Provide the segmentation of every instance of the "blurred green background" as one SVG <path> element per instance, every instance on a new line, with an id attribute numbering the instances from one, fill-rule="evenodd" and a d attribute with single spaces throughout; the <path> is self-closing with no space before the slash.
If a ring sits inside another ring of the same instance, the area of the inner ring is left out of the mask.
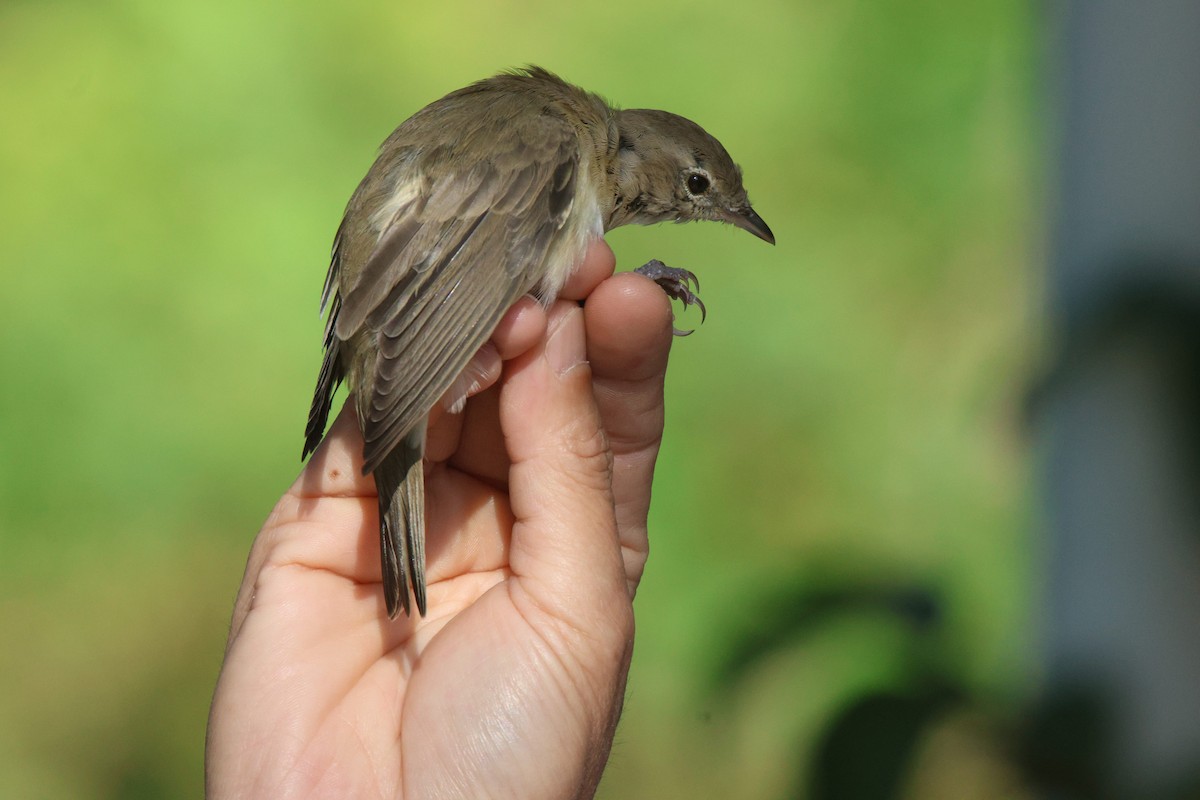
<path id="1" fill-rule="evenodd" d="M 676 341 L 668 384 L 668 425 L 651 518 L 652 557 L 637 601 L 638 637 L 626 709 L 601 797 L 788 796 L 811 779 L 828 728 L 857 697 L 941 681 L 970 698 L 923 737 L 904 774 L 909 797 L 1016 797 L 1019 790 L 985 719 L 1003 719 L 1025 689 L 1031 574 L 1028 471 L 1019 411 L 1037 325 L 1036 57 L 1039 19 L 1019 0 L 837 0 L 567 4 L 533 1 L 468 3 L 13 0 L 0 5 L 0 247 L 5 303 L 0 319 L 0 635 L 0 797 L 190 797 L 201 794 L 204 728 L 232 602 L 253 533 L 298 470 L 302 431 L 321 352 L 317 301 L 341 208 L 390 129 L 429 100 L 499 69 L 536 62 L 627 107 L 662 107 L 696 119 L 721 139 L 743 166 L 753 202 L 780 241 L 773 249 L 727 226 L 623 228 L 608 237 L 626 269 L 655 257 L 701 274 L 709 321 L 692 338 Z"/>

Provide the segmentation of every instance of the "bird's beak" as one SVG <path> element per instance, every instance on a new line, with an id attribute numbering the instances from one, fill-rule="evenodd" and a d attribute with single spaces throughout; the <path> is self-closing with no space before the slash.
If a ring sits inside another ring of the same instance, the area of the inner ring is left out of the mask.
<path id="1" fill-rule="evenodd" d="M 750 207 L 746 206 L 745 208 L 727 210 L 723 216 L 726 221 L 749 232 L 770 244 L 775 245 L 775 238 L 769 227 L 761 217 Z"/>

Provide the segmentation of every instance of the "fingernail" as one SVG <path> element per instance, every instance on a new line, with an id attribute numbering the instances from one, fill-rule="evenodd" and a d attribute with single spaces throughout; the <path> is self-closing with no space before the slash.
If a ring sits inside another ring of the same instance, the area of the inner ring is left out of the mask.
<path id="1" fill-rule="evenodd" d="M 582 310 L 576 306 L 568 308 L 555 319 L 551 321 L 551 328 L 545 348 L 546 356 L 553 369 L 561 376 L 576 366 L 584 362 L 586 358 L 584 329 L 581 320 Z"/>

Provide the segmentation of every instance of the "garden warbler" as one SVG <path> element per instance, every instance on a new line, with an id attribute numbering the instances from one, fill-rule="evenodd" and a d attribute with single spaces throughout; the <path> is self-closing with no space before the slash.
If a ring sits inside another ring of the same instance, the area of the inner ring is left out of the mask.
<path id="1" fill-rule="evenodd" d="M 348 379 L 364 441 L 363 474 L 374 473 L 378 494 L 383 589 L 389 617 L 410 612 L 409 581 L 417 610 L 425 614 L 423 454 L 427 417 L 514 302 L 529 292 L 549 304 L 583 257 L 590 241 L 618 225 L 709 219 L 731 223 L 773 244 L 772 231 L 750 206 L 739 170 L 723 146 L 694 122 L 668 112 L 642 109 L 622 110 L 538 67 L 489 78 L 454 92 L 417 112 L 393 132 L 349 201 L 335 238 L 320 309 L 329 308 L 323 359 L 308 420 L 303 458 L 316 448 L 322 437 L 336 386 Z M 642 270 L 684 303 L 699 303 L 687 286 L 696 277 L 654 261 Z"/>

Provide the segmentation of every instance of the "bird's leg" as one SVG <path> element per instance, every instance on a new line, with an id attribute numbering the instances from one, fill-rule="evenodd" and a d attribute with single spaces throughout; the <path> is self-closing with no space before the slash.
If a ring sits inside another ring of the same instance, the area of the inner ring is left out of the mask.
<path id="1" fill-rule="evenodd" d="M 700 289 L 697 276 L 687 269 L 670 267 L 655 259 L 650 261 L 634 271 L 647 277 L 656 282 L 671 299 L 682 301 L 685 307 L 695 305 L 701 310 L 701 323 L 706 318 L 706 307 L 697 295 L 689 288 L 689 284 L 693 285 L 697 293 Z M 674 334 L 678 336 L 690 335 L 693 331 L 673 328 Z"/>

